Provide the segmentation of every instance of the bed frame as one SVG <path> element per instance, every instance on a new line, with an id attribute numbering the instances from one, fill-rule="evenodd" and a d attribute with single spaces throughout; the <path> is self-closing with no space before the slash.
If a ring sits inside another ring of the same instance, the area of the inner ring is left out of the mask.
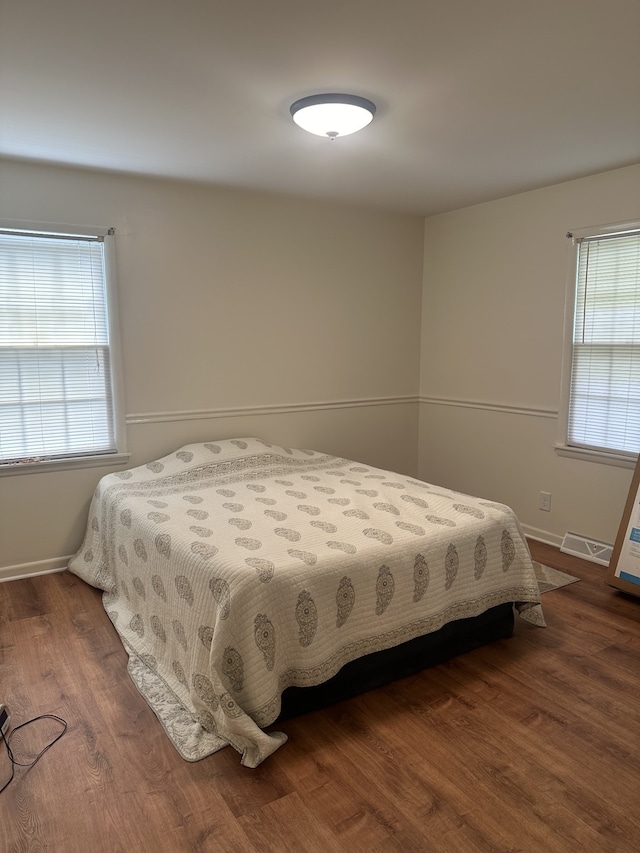
<path id="1" fill-rule="evenodd" d="M 346 664 L 335 676 L 320 685 L 309 687 L 289 687 L 283 692 L 281 711 L 276 723 L 328 706 L 384 685 L 450 659 L 479 647 L 511 636 L 514 628 L 514 612 L 512 603 L 506 603 L 489 609 L 478 616 L 456 620 L 446 624 L 437 631 L 409 641 L 392 648 L 370 654 Z"/>

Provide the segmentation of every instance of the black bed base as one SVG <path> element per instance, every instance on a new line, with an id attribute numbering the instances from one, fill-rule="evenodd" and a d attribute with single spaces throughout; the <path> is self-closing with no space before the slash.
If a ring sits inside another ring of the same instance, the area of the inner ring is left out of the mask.
<path id="1" fill-rule="evenodd" d="M 309 687 L 289 687 L 283 692 L 281 712 L 276 722 L 281 721 L 319 709 L 381 686 L 442 662 L 491 642 L 512 636 L 514 626 L 514 615 L 512 603 L 508 603 L 491 608 L 478 616 L 454 621 L 445 625 L 438 631 L 412 640 L 392 648 L 373 653 L 348 663 L 333 677 L 320 685 Z"/>

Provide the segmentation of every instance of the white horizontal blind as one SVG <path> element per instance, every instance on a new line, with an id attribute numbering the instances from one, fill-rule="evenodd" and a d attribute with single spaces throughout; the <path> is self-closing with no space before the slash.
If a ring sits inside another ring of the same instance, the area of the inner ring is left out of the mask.
<path id="1" fill-rule="evenodd" d="M 112 394 L 103 241 L 99 238 L 13 232 L 0 232 L 0 463 L 79 456 L 116 452 Z"/>
<path id="2" fill-rule="evenodd" d="M 568 427 L 568 441 L 570 445 L 592 449 L 635 454 L 640 451 L 640 231 L 585 238 L 579 242 L 572 364 Z"/>

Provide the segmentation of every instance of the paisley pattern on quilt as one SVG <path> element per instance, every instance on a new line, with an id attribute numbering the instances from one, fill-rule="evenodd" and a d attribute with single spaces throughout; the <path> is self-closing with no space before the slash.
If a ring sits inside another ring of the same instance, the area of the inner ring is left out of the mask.
<path id="1" fill-rule="evenodd" d="M 286 740 L 285 734 L 263 730 L 278 717 L 281 692 L 291 685 L 315 685 L 328 679 L 350 660 L 436 630 L 451 620 L 477 615 L 495 605 L 512 601 L 524 618 L 543 625 L 539 590 L 529 552 L 516 517 L 509 507 L 448 491 L 398 474 L 313 451 L 276 447 L 253 437 L 189 445 L 157 461 L 102 478 L 93 497 L 84 543 L 68 569 L 104 592 L 103 604 L 129 654 L 129 672 L 184 759 L 197 760 L 229 743 L 242 754 L 242 763 L 255 767 Z"/>

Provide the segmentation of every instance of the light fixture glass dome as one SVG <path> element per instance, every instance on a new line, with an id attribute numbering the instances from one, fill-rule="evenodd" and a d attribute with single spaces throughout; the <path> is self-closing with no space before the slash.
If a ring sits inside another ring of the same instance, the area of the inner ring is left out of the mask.
<path id="1" fill-rule="evenodd" d="M 375 105 L 368 99 L 358 96 L 333 93 L 310 96 L 298 100 L 291 105 L 290 112 L 296 124 L 311 133 L 321 136 L 326 136 L 332 139 L 353 133 L 367 126 L 372 120 L 376 111 Z"/>

